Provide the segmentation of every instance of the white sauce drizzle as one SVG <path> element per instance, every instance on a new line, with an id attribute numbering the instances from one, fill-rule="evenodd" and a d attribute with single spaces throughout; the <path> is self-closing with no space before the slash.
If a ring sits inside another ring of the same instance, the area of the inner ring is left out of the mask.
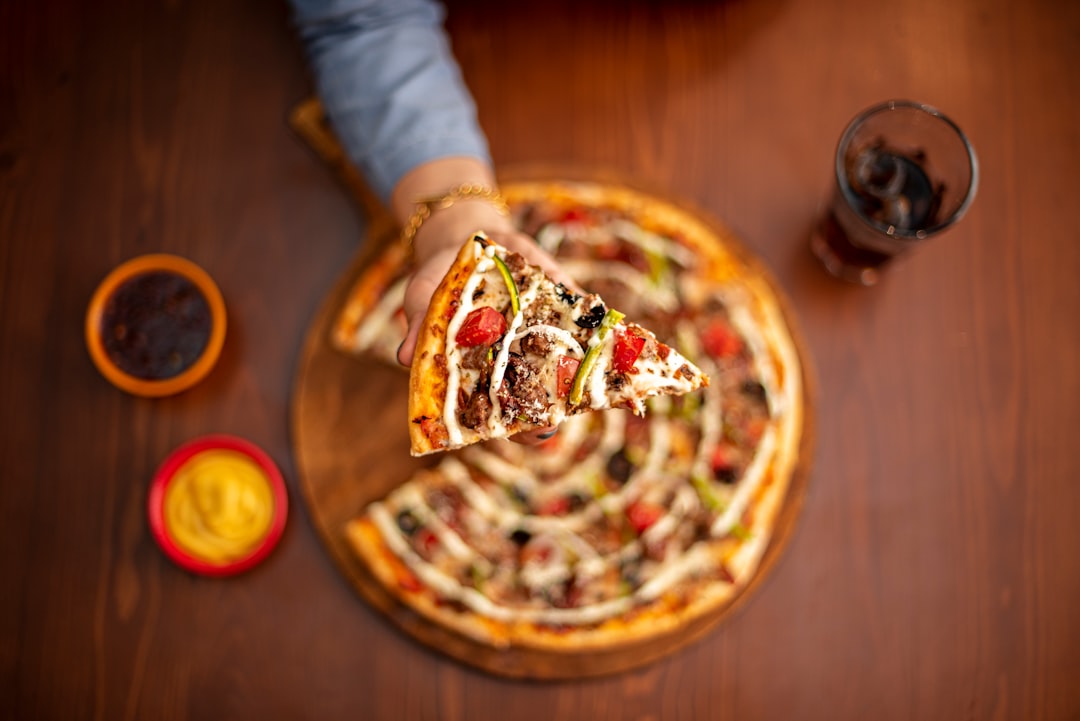
<path id="1" fill-rule="evenodd" d="M 676 560 L 663 562 L 659 567 L 658 571 L 635 592 L 634 596 L 644 600 L 651 600 L 656 598 L 692 573 L 709 569 L 713 562 L 709 547 L 699 544 L 692 547 L 684 554 Z"/>
<path id="2" fill-rule="evenodd" d="M 534 546 L 541 546 L 547 549 L 547 555 L 542 560 L 537 554 L 524 563 L 520 573 L 522 581 L 531 589 L 542 589 L 566 581 L 573 573 L 566 562 L 565 553 L 556 537 L 548 534 L 535 536 L 529 543 Z"/>
<path id="3" fill-rule="evenodd" d="M 643 228 L 630 220 L 617 218 L 610 221 L 607 225 L 608 229 L 615 235 L 633 243 L 650 252 L 670 258 L 684 267 L 691 267 L 695 261 L 695 256 L 693 252 L 673 241 Z"/>
<path id="4" fill-rule="evenodd" d="M 603 413 L 605 423 L 600 442 L 588 455 L 572 464 L 563 464 L 562 468 L 566 469 L 561 475 L 547 479 L 545 483 L 546 487 L 554 491 L 553 495 L 565 495 L 569 490 L 583 488 L 582 480 L 596 477 L 609 457 L 622 446 L 625 426 L 625 417 L 622 411 L 612 410 Z M 577 452 L 576 448 L 568 449 L 571 454 Z M 571 416 L 570 418 L 581 418 L 586 416 Z M 592 489 L 587 487 L 585 491 L 591 493 Z M 559 431 L 561 435 L 563 425 Z"/>
<path id="5" fill-rule="evenodd" d="M 537 234 L 535 240 L 542 248 L 550 254 L 555 255 L 565 236 L 565 233 L 562 225 L 558 223 L 549 223 L 540 229 Z"/>
<path id="6" fill-rule="evenodd" d="M 451 578 L 432 565 L 425 562 L 415 553 L 388 510 L 382 503 L 376 502 L 369 507 L 372 519 L 394 554 L 401 558 L 412 571 L 418 575 L 423 582 L 436 590 L 439 594 L 451 598 L 458 598 L 462 587 L 455 579 Z"/>
<path id="7" fill-rule="evenodd" d="M 533 333 L 539 333 L 547 336 L 563 346 L 568 350 L 575 351 L 577 355 L 584 355 L 584 351 L 578 341 L 566 330 L 553 326 L 542 324 L 536 324 L 523 329 L 512 337 L 515 341 Z"/>
<path id="8" fill-rule="evenodd" d="M 474 482 L 466 466 L 454 456 L 447 456 L 440 465 L 440 469 L 461 491 L 471 508 L 498 527 L 505 528 L 514 528 L 522 516 L 513 510 L 497 503 L 491 494 L 487 493 Z"/>
<path id="9" fill-rule="evenodd" d="M 723 409 L 721 383 L 713 383 L 703 391 L 701 399 L 704 408 L 699 412 L 701 436 L 697 448 L 691 471 L 692 476 L 707 480 L 711 474 L 711 461 L 710 452 L 715 449 L 721 438 L 723 429 L 722 422 L 722 415 Z M 710 360 L 703 369 L 706 373 L 716 373 L 715 367 Z M 714 491 L 719 490 L 710 482 Z"/>
<path id="10" fill-rule="evenodd" d="M 770 361 L 764 341 L 753 318 L 743 304 L 737 303 L 730 304 L 725 303 L 731 323 L 745 340 L 754 362 L 754 367 L 759 379 L 765 389 L 770 416 L 778 415 L 782 409 L 778 408 L 777 380 L 775 369 Z"/>
<path id="11" fill-rule="evenodd" d="M 729 532 L 739 521 L 746 507 L 765 475 L 776 446 L 776 438 L 774 428 L 769 427 L 762 436 L 752 461 L 747 468 L 737 488 L 723 512 L 712 524 L 710 531 L 713 536 L 720 537 Z"/>
<path id="12" fill-rule="evenodd" d="M 671 535 L 682 520 L 698 506 L 698 496 L 692 487 L 683 485 L 678 488 L 669 510 L 642 534 L 642 539 L 648 544 L 654 543 Z"/>
<path id="13" fill-rule="evenodd" d="M 449 446 L 461 445 L 463 438 L 462 430 L 457 421 L 457 398 L 461 380 L 460 376 L 461 354 L 455 339 L 465 318 L 473 308 L 472 296 L 483 279 L 486 272 L 496 265 L 490 257 L 477 242 L 474 247 L 481 256 L 476 265 L 462 292 L 458 309 L 448 324 L 446 337 L 447 389 L 444 405 L 443 421 L 447 430 Z"/>
<path id="14" fill-rule="evenodd" d="M 568 259 L 559 261 L 564 270 L 577 281 L 587 286 L 598 280 L 609 280 L 617 282 L 625 286 L 635 295 L 646 300 L 649 306 L 667 311 L 675 311 L 679 303 L 676 295 L 670 288 L 654 286 L 648 277 L 631 266 L 623 264 L 607 263 L 600 264 L 593 261 Z"/>
<path id="15" fill-rule="evenodd" d="M 656 475 L 660 473 L 662 466 L 670 453 L 671 433 L 668 419 L 658 413 L 655 419 L 656 422 L 650 424 L 649 428 L 650 436 L 650 445 L 648 454 L 640 472 L 644 475 Z"/>
<path id="16" fill-rule="evenodd" d="M 509 360 L 511 341 L 524 321 L 524 310 L 532 301 L 538 290 L 538 282 L 534 281 L 526 291 L 519 294 L 519 307 L 503 340 L 502 345 L 495 359 L 490 383 L 489 396 L 492 408 L 487 420 L 487 429 L 494 434 L 502 428 L 501 415 L 501 404 L 498 398 L 498 391 L 502 384 Z"/>
<path id="17" fill-rule="evenodd" d="M 539 485 L 537 478 L 527 469 L 510 462 L 477 446 L 465 449 L 466 456 L 479 470 L 493 479 L 503 487 L 517 486 L 530 496 L 534 494 Z"/>
<path id="18" fill-rule="evenodd" d="M 376 342 L 395 314 L 402 306 L 408 277 L 397 280 L 390 288 L 385 291 L 378 302 L 365 319 L 356 332 L 353 343 L 354 350 L 361 351 L 368 349 Z"/>

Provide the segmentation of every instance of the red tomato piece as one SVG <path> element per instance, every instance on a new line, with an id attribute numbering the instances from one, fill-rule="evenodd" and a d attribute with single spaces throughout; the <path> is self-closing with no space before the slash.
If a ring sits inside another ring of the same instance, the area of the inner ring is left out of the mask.
<path id="1" fill-rule="evenodd" d="M 645 501 L 635 501 L 628 506 L 626 510 L 627 517 L 631 524 L 639 535 L 658 521 L 664 514 L 664 509 L 659 505 Z"/>
<path id="2" fill-rule="evenodd" d="M 765 430 L 766 422 L 762 419 L 756 419 L 750 421 L 747 425 L 744 431 L 748 442 L 755 445 L 759 442 Z"/>
<path id="3" fill-rule="evenodd" d="M 538 514 L 542 516 L 559 516 L 564 515 L 569 512 L 571 503 L 569 497 L 562 496 L 553 498 L 544 503 L 538 510 Z"/>
<path id="4" fill-rule="evenodd" d="M 416 576 L 406 569 L 403 568 L 398 570 L 397 578 L 399 586 L 406 591 L 417 592 L 423 590 L 423 586 Z"/>
<path id="5" fill-rule="evenodd" d="M 455 337 L 457 344 L 464 347 L 470 347 L 490 345 L 505 334 L 507 328 L 507 324 L 504 316 L 492 307 L 484 306 L 471 311 L 466 317 Z"/>
<path id="6" fill-rule="evenodd" d="M 557 389 L 558 397 L 566 397 L 569 393 L 572 387 L 574 379 L 581 362 L 580 359 L 564 355 L 559 358 L 557 365 Z"/>
<path id="7" fill-rule="evenodd" d="M 613 352 L 612 367 L 616 372 L 625 373 L 631 370 L 639 357 L 645 344 L 645 338 L 632 332 L 618 333 Z"/>
<path id="8" fill-rule="evenodd" d="M 553 551 L 551 545 L 532 543 L 528 543 L 523 548 L 521 552 L 521 560 L 522 564 L 531 562 L 538 564 L 546 563 L 552 555 Z"/>
<path id="9" fill-rule="evenodd" d="M 722 578 L 729 583 L 734 583 L 735 579 L 734 575 L 731 571 L 726 565 L 727 564 L 722 564 L 719 569 L 719 573 Z"/>
<path id="10" fill-rule="evenodd" d="M 730 452 L 723 445 L 719 445 L 714 449 L 710 464 L 711 468 L 715 472 L 724 469 L 732 467 L 733 465 Z"/>
<path id="11" fill-rule="evenodd" d="M 437 547 L 439 543 L 438 537 L 432 531 L 427 528 L 421 528 L 416 533 L 414 539 L 414 543 L 419 551 L 429 556 Z"/>
<path id="12" fill-rule="evenodd" d="M 621 249 L 618 243 L 613 242 L 609 242 L 594 247 L 593 251 L 598 259 L 603 260 L 622 260 L 621 255 Z"/>
<path id="13" fill-rule="evenodd" d="M 726 322 L 717 320 L 712 322 L 704 331 L 701 338 L 705 352 L 710 356 L 717 359 L 731 358 L 738 355 L 743 350 L 743 341 L 730 327 Z"/>
<path id="14" fill-rule="evenodd" d="M 444 425 L 436 419 L 424 416 L 412 421 L 419 424 L 423 434 L 427 437 L 435 448 L 441 448 L 447 445 L 448 438 L 448 434 Z"/>
<path id="15" fill-rule="evenodd" d="M 562 608 L 575 608 L 579 606 L 582 598 L 582 590 L 576 583 L 573 583 L 566 589 L 564 598 L 555 604 Z"/>
<path id="16" fill-rule="evenodd" d="M 724 445 L 720 445 L 715 448 L 712 456 L 710 465 L 715 479 L 723 483 L 733 483 L 737 478 L 737 472 L 736 457 L 732 449 Z"/>
<path id="17" fill-rule="evenodd" d="M 565 210 L 559 219 L 562 223 L 572 223 L 583 222 L 588 219 L 589 215 L 588 211 L 583 208 L 575 208 L 577 207 Z"/>

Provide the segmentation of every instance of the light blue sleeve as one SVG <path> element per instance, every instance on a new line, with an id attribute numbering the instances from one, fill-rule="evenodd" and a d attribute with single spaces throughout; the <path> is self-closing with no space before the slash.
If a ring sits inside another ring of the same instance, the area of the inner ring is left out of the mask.
<path id="1" fill-rule="evenodd" d="M 472 156 L 491 163 L 487 143 L 477 121 L 475 105 L 463 81 L 442 26 L 444 14 L 441 5 L 425 0 L 291 0 L 299 33 L 305 45 L 320 97 L 332 124 L 350 158 L 364 174 L 373 190 L 386 202 L 399 179 L 411 169 L 427 161 L 448 156 Z"/>

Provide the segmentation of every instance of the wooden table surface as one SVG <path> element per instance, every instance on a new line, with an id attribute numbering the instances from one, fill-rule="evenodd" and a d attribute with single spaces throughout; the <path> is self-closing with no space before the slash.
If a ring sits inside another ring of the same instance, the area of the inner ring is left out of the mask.
<path id="1" fill-rule="evenodd" d="M 542 683 L 503 680 L 460 665 L 410 640 L 365 605 L 333 565 L 305 512 L 289 437 L 290 395 L 304 333 L 327 292 L 362 244 L 364 218 L 357 205 L 286 125 L 287 112 L 312 91 L 304 60 L 281 2 L 50 2 L 0 4 L 0 716 L 15 719 L 792 719 L 1075 719 L 1080 717 L 1080 238 L 1074 219 L 1080 151 L 1080 4 L 1067 1 L 781 0 L 651 3 L 453 2 L 447 24 L 498 164 L 557 163 L 611 172 L 661 188 L 726 220 L 772 270 L 795 310 L 817 375 L 817 446 L 801 516 L 787 551 L 749 603 L 698 643 L 640 670 L 589 681 Z M 844 285 L 825 276 L 807 252 L 806 235 L 828 191 L 832 149 L 846 121 L 863 107 L 895 96 L 939 106 L 969 133 L 983 170 L 978 198 L 962 224 L 893 267 L 873 290 Z M 120 261 L 153 250 L 182 254 L 211 271 L 226 295 L 231 325 L 222 360 L 205 382 L 178 397 L 147 401 L 117 392 L 93 368 L 82 341 L 83 314 L 95 285 Z M 294 507 L 280 547 L 260 568 L 229 581 L 194 577 L 170 564 L 150 537 L 144 510 L 150 474 L 173 447 L 209 431 L 238 434 L 264 447 L 285 470 Z"/>

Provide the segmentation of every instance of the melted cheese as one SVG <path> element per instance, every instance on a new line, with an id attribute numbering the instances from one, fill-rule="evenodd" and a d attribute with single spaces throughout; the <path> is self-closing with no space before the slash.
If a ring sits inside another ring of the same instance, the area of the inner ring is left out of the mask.
<path id="1" fill-rule="evenodd" d="M 489 398 L 492 409 L 487 421 L 488 430 L 492 432 L 496 431 L 501 422 L 501 404 L 498 398 L 498 392 L 502 385 L 506 370 L 508 366 L 511 341 L 524 321 L 524 310 L 533 301 L 538 290 L 538 285 L 535 281 L 528 289 L 519 296 L 519 310 L 515 315 L 505 336 L 495 360 L 492 372 L 489 391 Z"/>
<path id="2" fill-rule="evenodd" d="M 545 251 L 554 256 L 566 235 L 562 225 L 555 223 L 550 223 L 541 228 L 537 233 L 535 240 Z"/>

